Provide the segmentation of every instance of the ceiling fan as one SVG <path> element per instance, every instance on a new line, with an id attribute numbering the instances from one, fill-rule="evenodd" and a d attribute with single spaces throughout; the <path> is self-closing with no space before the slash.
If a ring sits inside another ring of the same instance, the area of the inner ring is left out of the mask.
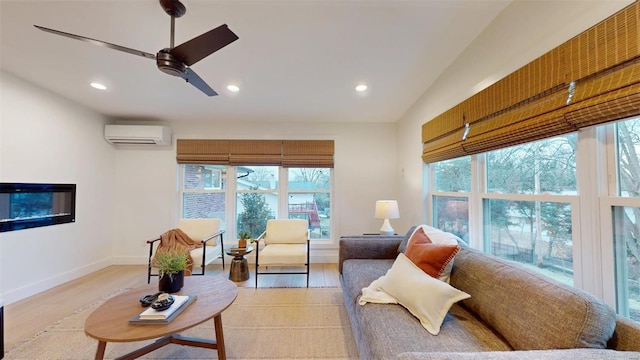
<path id="1" fill-rule="evenodd" d="M 186 13 L 186 7 L 178 0 L 159 0 L 161 7 L 171 18 L 170 47 L 160 50 L 157 54 L 153 54 L 90 38 L 34 25 L 37 28 L 44 31 L 101 46 L 156 60 L 157 68 L 165 73 L 182 78 L 209 96 L 219 95 L 212 88 L 189 67 L 195 63 L 237 40 L 238 36 L 229 29 L 226 24 L 221 25 L 184 43 L 174 47 L 175 19 L 180 17 Z"/>

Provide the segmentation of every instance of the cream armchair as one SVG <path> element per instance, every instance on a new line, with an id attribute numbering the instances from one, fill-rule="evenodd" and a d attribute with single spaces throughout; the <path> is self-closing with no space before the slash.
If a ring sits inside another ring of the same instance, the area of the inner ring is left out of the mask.
<path id="1" fill-rule="evenodd" d="M 222 258 L 222 265 L 224 270 L 223 235 L 225 231 L 220 229 L 221 224 L 221 220 L 216 218 L 210 219 L 199 218 L 197 219 L 179 219 L 177 228 L 182 230 L 190 239 L 201 242 L 204 246 L 190 250 L 190 255 L 193 261 L 193 269 L 200 268 L 199 272 L 192 272 L 192 275 L 204 275 L 206 266 L 218 258 Z M 149 245 L 148 282 L 149 284 L 151 276 L 159 276 L 152 273 L 152 260 L 154 253 L 154 244 L 161 239 L 159 238 L 146 241 Z"/>
<path id="2" fill-rule="evenodd" d="M 273 219 L 267 221 L 266 227 L 266 231 L 256 239 L 256 259 L 255 276 L 256 288 L 258 285 L 258 276 L 263 275 L 286 274 L 306 274 L 307 278 L 306 282 L 307 288 L 309 285 L 309 271 L 310 243 L 308 227 L 308 221 L 301 219 Z M 305 266 L 306 272 L 297 271 L 279 272 L 271 271 L 261 271 L 261 267 L 266 267 L 269 266 Z"/>

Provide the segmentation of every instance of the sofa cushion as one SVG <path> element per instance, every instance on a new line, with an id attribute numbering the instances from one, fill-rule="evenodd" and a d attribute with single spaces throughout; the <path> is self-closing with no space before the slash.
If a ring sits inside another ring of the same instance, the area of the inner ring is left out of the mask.
<path id="1" fill-rule="evenodd" d="M 437 335 L 440 331 L 441 324 L 450 308 L 455 303 L 469 297 L 469 295 L 425 273 L 403 254 L 401 253 L 387 273 L 380 281 L 380 287 L 386 292 L 394 297 L 417 318 L 426 330 L 433 335 Z"/>
<path id="2" fill-rule="evenodd" d="M 413 234 L 404 254 L 416 265 L 426 273 L 434 278 L 446 281 L 450 276 L 450 272 L 447 274 L 448 265 L 453 259 L 455 255 L 459 250 L 459 245 L 434 244 L 424 232 L 422 228 L 418 228 Z"/>
<path id="3" fill-rule="evenodd" d="M 393 261 L 398 254 L 397 250 L 399 245 L 404 237 L 400 235 L 385 236 L 379 235 L 358 235 L 354 236 L 341 236 L 339 242 L 339 257 L 338 270 L 342 275 L 343 265 L 344 261 L 350 259 L 389 259 Z"/>
<path id="4" fill-rule="evenodd" d="M 472 295 L 463 304 L 506 338 L 512 347 L 517 350 L 530 350 L 578 348 L 605 348 L 614 331 L 616 320 L 615 311 L 592 295 L 571 286 L 566 285 L 516 264 L 477 251 L 463 246 L 456 256 L 451 282 L 453 286 Z"/>
<path id="5" fill-rule="evenodd" d="M 437 244 L 452 245 L 465 244 L 462 240 L 453 234 L 448 232 L 445 232 L 436 228 L 424 224 L 412 227 L 413 232 L 409 233 L 401 243 L 398 248 L 398 252 L 404 253 L 414 234 L 416 232 L 420 229 L 425 233 L 432 243 Z M 449 282 L 450 275 L 453 264 L 453 259 L 447 265 L 440 276 L 440 280 L 447 282 Z"/>
<path id="6" fill-rule="evenodd" d="M 343 267 L 343 278 L 342 276 L 343 290 L 347 296 L 355 302 L 361 294 L 362 289 L 369 286 L 373 281 L 386 274 L 386 273 L 395 260 L 383 259 L 373 259 L 369 260 L 357 259 L 349 259 L 344 262 Z"/>
<path id="7" fill-rule="evenodd" d="M 364 306 L 356 305 L 355 312 L 358 326 L 362 334 L 363 344 L 358 344 L 358 348 L 364 350 L 360 354 L 360 359 L 395 359 L 399 353 L 408 351 L 429 352 L 443 352 L 506 351 L 512 350 L 508 343 L 479 320 L 467 310 L 457 305 L 452 307 L 443 322 L 438 336 L 431 335 L 423 328 L 418 320 L 410 312 L 400 305 L 380 304 L 369 303 Z"/>
<path id="8" fill-rule="evenodd" d="M 408 244 L 408 242 L 410 238 L 413 234 L 417 228 L 419 226 L 412 226 L 407 232 L 404 238 L 398 247 L 398 253 L 404 253 Z"/>

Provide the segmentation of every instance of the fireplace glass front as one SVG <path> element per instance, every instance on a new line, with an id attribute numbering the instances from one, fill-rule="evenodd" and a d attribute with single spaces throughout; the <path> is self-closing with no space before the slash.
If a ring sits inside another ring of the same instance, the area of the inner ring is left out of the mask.
<path id="1" fill-rule="evenodd" d="M 76 184 L 50 184 L 28 183 L 0 183 L 0 232 L 4 232 L 73 222 L 75 221 Z"/>

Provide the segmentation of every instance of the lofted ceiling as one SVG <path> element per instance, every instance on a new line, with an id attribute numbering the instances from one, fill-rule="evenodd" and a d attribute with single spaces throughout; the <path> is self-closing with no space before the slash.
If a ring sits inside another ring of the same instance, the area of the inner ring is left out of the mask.
<path id="1" fill-rule="evenodd" d="M 181 0 L 188 12 L 176 21 L 176 46 L 224 23 L 239 36 L 238 40 L 193 65 L 192 69 L 221 95 L 209 98 L 181 79 L 164 74 L 157 69 L 154 61 L 37 30 L 33 24 L 96 39 L 155 54 L 159 50 L 169 46 L 170 19 L 156 0 L 14 1 L 0 0 L 0 66 L 3 70 L 104 114 L 123 119 L 153 119 L 181 121 L 376 122 L 396 122 L 436 79 L 511 1 L 430 0 L 241 0 L 227 1 Z M 106 91 L 95 90 L 88 85 L 94 80 L 109 87 Z M 356 93 L 354 87 L 365 82 L 369 87 L 364 93 Z M 233 94 L 225 88 L 230 84 L 239 85 L 240 91 Z"/>

